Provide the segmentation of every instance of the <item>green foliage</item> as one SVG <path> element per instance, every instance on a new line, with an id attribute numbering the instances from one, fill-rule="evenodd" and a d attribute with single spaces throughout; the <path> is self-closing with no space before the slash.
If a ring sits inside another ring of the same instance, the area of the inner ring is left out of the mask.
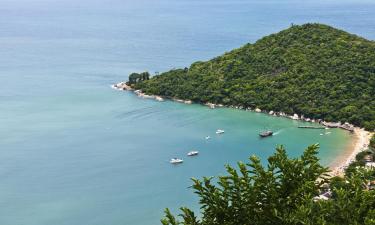
<path id="1" fill-rule="evenodd" d="M 194 179 L 192 188 L 199 197 L 199 203 L 201 207 L 201 215 L 198 219 L 192 211 L 186 208 L 181 208 L 180 221 L 166 208 L 165 217 L 161 221 L 163 225 L 275 225 L 315 225 L 319 224 L 333 225 L 374 224 L 375 214 L 374 210 L 375 202 L 375 192 L 363 190 L 369 178 L 367 171 L 356 171 L 352 177 L 343 178 L 333 177 L 330 184 L 333 196 L 330 200 L 313 201 L 313 197 L 318 195 L 324 188 L 328 181 L 326 174 L 327 168 L 320 165 L 317 157 L 318 145 L 312 145 L 306 149 L 301 157 L 292 159 L 287 156 L 285 149 L 281 146 L 276 149 L 276 153 L 268 159 L 268 166 L 262 166 L 259 158 L 252 156 L 247 164 L 239 162 L 237 170 L 226 165 L 227 175 L 216 178 L 206 177 L 202 180 Z"/>
<path id="2" fill-rule="evenodd" d="M 365 166 L 365 162 L 363 161 L 354 161 L 353 163 L 352 161 L 349 165 L 345 170 L 345 172 L 346 176 L 350 177 L 354 174 L 355 174 L 358 168 L 361 167 Z"/>
<path id="3" fill-rule="evenodd" d="M 356 156 L 356 161 L 362 161 L 364 160 L 366 156 L 373 155 L 373 152 L 370 150 L 366 150 L 359 152 Z"/>
<path id="4" fill-rule="evenodd" d="M 129 85 L 135 84 L 139 82 L 149 80 L 150 78 L 150 74 L 147 72 L 144 72 L 140 73 L 133 73 L 129 75 L 129 81 L 126 83 Z"/>
<path id="5" fill-rule="evenodd" d="M 369 147 L 375 151 L 375 134 L 373 134 L 370 140 Z"/>
<path id="6" fill-rule="evenodd" d="M 372 147 L 371 141 L 375 141 L 374 140 L 375 135 L 374 134 L 370 140 L 370 143 L 369 148 L 358 153 L 357 154 L 355 158 L 355 161 L 351 162 L 345 171 L 346 176 L 351 177 L 353 176 L 353 173 L 357 173 L 358 168 L 365 166 L 366 162 L 366 158 L 370 156 L 370 160 L 375 159 L 375 148 Z M 375 171 L 373 171 L 374 173 L 375 175 Z"/>
<path id="7" fill-rule="evenodd" d="M 335 176 L 330 179 L 329 187 L 332 189 L 336 190 L 343 189 L 346 185 L 346 179 L 342 178 L 344 177 Z M 335 192 L 332 194 L 333 198 L 337 197 Z"/>
<path id="8" fill-rule="evenodd" d="M 349 122 L 358 126 L 364 127 L 368 130 L 375 130 L 375 43 L 340 30 L 322 24 L 306 24 L 301 26 L 294 25 L 288 29 L 261 39 L 253 44 L 249 44 L 208 61 L 193 63 L 189 68 L 172 70 L 158 75 L 147 81 L 137 83 L 136 88 L 141 89 L 148 94 L 153 94 L 182 99 L 189 99 L 199 103 L 211 102 L 220 104 L 259 108 L 266 110 L 280 111 L 291 114 L 293 113 L 302 114 L 306 117 L 323 119 L 329 121 Z"/>
<path id="9" fill-rule="evenodd" d="M 369 171 L 359 169 L 350 177 L 346 177 L 344 182 L 341 182 L 339 186 L 332 187 L 333 196 L 331 200 L 324 202 L 321 207 L 322 212 L 329 213 L 326 217 L 326 224 L 330 224 L 335 225 L 335 224 L 354 225 L 364 224 L 368 221 L 370 221 L 373 217 L 373 212 L 375 205 L 375 191 L 370 191 L 366 190 L 365 186 L 368 182 L 370 175 Z M 372 224 L 368 222 L 366 224 Z"/>

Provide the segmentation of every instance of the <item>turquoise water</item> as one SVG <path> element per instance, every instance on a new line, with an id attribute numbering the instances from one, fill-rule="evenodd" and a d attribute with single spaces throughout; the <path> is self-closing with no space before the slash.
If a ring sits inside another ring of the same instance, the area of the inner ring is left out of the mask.
<path id="1" fill-rule="evenodd" d="M 371 1 L 278 1 L 146 0 L 133 1 L 127 0 L 97 1 L 2 0 L 0 6 L 0 224 L 9 225 L 103 225 L 149 225 L 158 224 L 164 207 L 175 209 L 182 205 L 197 208 L 196 199 L 188 188 L 191 183 L 189 178 L 216 175 L 224 172 L 223 164 L 246 160 L 253 153 L 264 159 L 272 153 L 276 144 L 285 144 L 291 156 L 298 156 L 307 145 L 319 142 L 321 146 L 321 157 L 324 164 L 328 166 L 350 141 L 350 135 L 341 130 L 332 130 L 330 135 L 321 136 L 319 130 L 303 130 L 296 128 L 299 122 L 231 109 L 211 110 L 204 106 L 142 100 L 130 93 L 117 91 L 110 88 L 111 84 L 125 79 L 130 72 L 148 70 L 152 72 L 185 66 L 196 60 L 205 60 L 248 42 L 252 42 L 265 35 L 288 27 L 291 23 L 318 22 L 327 23 L 371 39 L 375 39 L 375 3 Z M 277 132 L 274 137 L 260 140 L 256 133 L 267 127 Z M 175 156 L 184 158 L 185 162 L 178 166 L 169 165 L 168 160 Z M 188 159 L 185 154 L 193 148 L 201 151 L 198 157 Z M 220 128 L 225 129 L 225 135 L 218 136 L 214 132 Z M 212 137 L 208 142 L 203 138 L 208 135 Z"/>

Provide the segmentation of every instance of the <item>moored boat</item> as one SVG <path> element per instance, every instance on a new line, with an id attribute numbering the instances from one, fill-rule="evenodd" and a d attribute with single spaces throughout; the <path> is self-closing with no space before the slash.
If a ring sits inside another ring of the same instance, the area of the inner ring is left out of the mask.
<path id="1" fill-rule="evenodd" d="M 197 151 L 191 151 L 186 154 L 189 156 L 195 156 L 199 154 L 199 152 Z"/>
<path id="2" fill-rule="evenodd" d="M 172 158 L 170 161 L 171 164 L 178 164 L 183 163 L 183 159 L 176 158 Z"/>
<path id="3" fill-rule="evenodd" d="M 218 129 L 216 132 L 216 134 L 223 134 L 225 131 L 221 129 Z"/>

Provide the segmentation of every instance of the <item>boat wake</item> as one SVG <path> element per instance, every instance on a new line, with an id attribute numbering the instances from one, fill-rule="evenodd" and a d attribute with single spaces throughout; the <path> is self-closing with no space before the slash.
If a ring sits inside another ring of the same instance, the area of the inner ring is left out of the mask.
<path id="1" fill-rule="evenodd" d="M 275 136 L 283 132 L 283 129 L 282 129 L 280 130 L 279 130 L 273 133 L 273 136 Z"/>
<path id="2" fill-rule="evenodd" d="M 120 119 L 124 119 L 129 118 L 138 119 L 148 117 L 157 114 L 161 114 L 165 112 L 167 110 L 157 107 L 150 106 L 152 107 L 147 107 L 139 108 L 123 112 L 119 113 L 120 114 L 115 115 L 115 118 Z"/>

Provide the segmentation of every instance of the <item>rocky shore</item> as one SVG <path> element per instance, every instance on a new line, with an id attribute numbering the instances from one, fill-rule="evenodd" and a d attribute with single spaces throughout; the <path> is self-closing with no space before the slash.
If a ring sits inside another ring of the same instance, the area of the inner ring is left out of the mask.
<path id="1" fill-rule="evenodd" d="M 328 122 L 320 119 L 316 119 L 305 117 L 301 115 L 296 114 L 290 115 L 283 112 L 272 111 L 274 110 L 269 111 L 263 110 L 259 108 L 255 108 L 255 109 L 248 107 L 229 105 L 229 106 L 207 102 L 207 103 L 203 104 L 209 107 L 209 108 L 214 109 L 218 107 L 227 107 L 232 108 L 249 111 L 253 111 L 259 113 L 264 113 L 273 116 L 289 118 L 294 120 L 298 120 L 307 122 L 316 123 L 328 128 L 340 128 L 351 132 L 355 132 L 355 126 L 346 122 L 343 123 L 339 122 Z M 154 99 L 158 101 L 164 101 L 165 97 L 160 96 L 156 95 L 148 95 L 144 93 L 140 90 L 135 90 L 124 82 L 122 82 L 112 85 L 113 88 L 119 90 L 132 91 L 139 97 L 147 99 Z M 167 98 L 170 100 L 181 103 L 190 104 L 194 103 L 190 100 L 186 100 L 173 98 Z"/>
<path id="2" fill-rule="evenodd" d="M 164 98 L 160 96 L 154 95 L 148 95 L 144 93 L 140 90 L 135 90 L 130 86 L 125 83 L 127 82 L 122 82 L 115 84 L 111 86 L 113 88 L 117 90 L 131 91 L 133 92 L 139 97 L 146 99 L 154 99 L 158 101 L 164 101 Z"/>

